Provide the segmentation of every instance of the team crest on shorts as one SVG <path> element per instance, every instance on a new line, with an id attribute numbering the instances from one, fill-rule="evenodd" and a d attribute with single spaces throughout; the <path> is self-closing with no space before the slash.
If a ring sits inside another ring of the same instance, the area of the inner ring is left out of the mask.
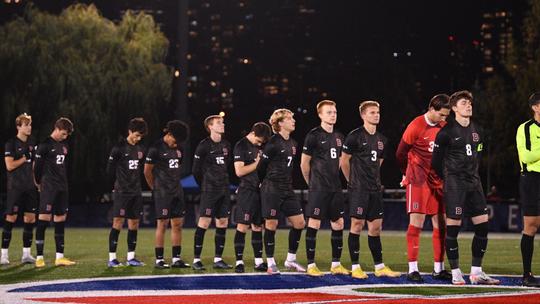
<path id="1" fill-rule="evenodd" d="M 120 216 L 125 216 L 125 209 L 123 208 L 121 208 L 119 212 Z"/>
<path id="2" fill-rule="evenodd" d="M 249 221 L 250 219 L 250 214 L 245 213 L 244 216 L 244 221 Z"/>
<path id="3" fill-rule="evenodd" d="M 271 209 L 270 212 L 270 216 L 276 216 L 277 212 L 276 209 Z"/>
<path id="4" fill-rule="evenodd" d="M 478 142 L 479 141 L 479 137 L 478 133 L 472 133 L 472 138 L 474 142 Z"/>
<path id="5" fill-rule="evenodd" d="M 52 205 L 50 204 L 46 204 L 46 211 L 51 211 L 52 209 Z"/>
<path id="6" fill-rule="evenodd" d="M 205 211 L 205 215 L 210 216 L 212 213 L 212 209 L 208 208 L 206 208 Z"/>
<path id="7" fill-rule="evenodd" d="M 358 207 L 357 210 L 357 212 L 355 212 L 359 215 L 362 215 L 364 210 L 363 209 L 362 207 Z"/>
<path id="8" fill-rule="evenodd" d="M 455 211 L 456 215 L 461 215 L 462 213 L 462 208 L 460 207 L 456 207 L 456 210 Z"/>
<path id="9" fill-rule="evenodd" d="M 418 202 L 414 202 L 412 206 L 412 207 L 414 210 L 418 210 L 419 208 L 419 203 Z"/>
<path id="10" fill-rule="evenodd" d="M 382 141 L 378 141 L 377 146 L 378 144 L 378 149 L 381 150 L 385 149 L 384 148 L 384 143 Z"/>
<path id="11" fill-rule="evenodd" d="M 320 215 L 320 208 L 314 208 L 313 214 L 316 215 Z"/>
<path id="12" fill-rule="evenodd" d="M 16 213 L 20 210 L 19 209 L 18 206 L 13 206 L 13 212 Z"/>
<path id="13" fill-rule="evenodd" d="M 168 209 L 162 209 L 162 214 L 163 216 L 167 216 L 168 214 Z"/>

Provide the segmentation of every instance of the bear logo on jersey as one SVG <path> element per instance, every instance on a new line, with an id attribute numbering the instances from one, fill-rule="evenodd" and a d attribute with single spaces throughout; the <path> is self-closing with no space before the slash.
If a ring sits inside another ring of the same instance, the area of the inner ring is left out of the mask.
<path id="1" fill-rule="evenodd" d="M 227 148 L 223 148 L 223 155 L 227 156 L 228 154 L 228 149 Z"/>
<path id="2" fill-rule="evenodd" d="M 472 138 L 474 142 L 478 142 L 479 141 L 479 137 L 478 133 L 472 133 Z"/>
<path id="3" fill-rule="evenodd" d="M 143 158 L 143 154 L 140 150 L 138 153 L 137 151 L 137 157 L 138 159 L 142 159 Z"/>
<path id="4" fill-rule="evenodd" d="M 64 146 L 62 149 L 63 150 L 63 154 L 66 155 L 68 154 L 68 150 L 67 147 Z"/>
<path id="5" fill-rule="evenodd" d="M 292 154 L 295 155 L 296 155 L 296 148 L 294 145 L 292 148 Z"/>
<path id="6" fill-rule="evenodd" d="M 177 157 L 180 158 L 182 157 L 182 154 L 180 150 L 175 151 L 177 152 Z"/>
<path id="7" fill-rule="evenodd" d="M 377 145 L 378 143 L 378 148 L 379 150 L 383 150 L 384 148 L 384 143 L 382 141 L 378 141 Z"/>
<path id="8" fill-rule="evenodd" d="M 339 148 L 340 147 L 342 146 L 342 142 L 340 138 L 336 138 L 336 144 Z"/>

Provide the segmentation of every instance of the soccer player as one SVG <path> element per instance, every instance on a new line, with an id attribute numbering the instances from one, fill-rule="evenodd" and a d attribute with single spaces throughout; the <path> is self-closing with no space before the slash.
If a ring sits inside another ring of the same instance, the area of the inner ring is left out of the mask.
<path id="1" fill-rule="evenodd" d="M 120 141 L 113 147 L 109 157 L 106 170 L 110 180 L 115 180 L 113 194 L 113 222 L 109 237 L 109 256 L 108 267 L 118 267 L 124 265 L 116 258 L 116 252 L 119 235 L 126 218 L 128 223 L 127 248 L 128 246 L 127 260 L 126 264 L 130 266 L 142 266 L 145 264 L 135 258 L 135 251 L 137 240 L 137 235 L 139 224 L 139 219 L 142 214 L 141 179 L 141 172 L 144 149 L 139 143 L 147 132 L 147 125 L 143 118 L 133 118 L 128 125 L 128 136 Z"/>
<path id="2" fill-rule="evenodd" d="M 415 118 L 407 127 L 399 144 L 396 154 L 396 158 L 401 171 L 404 175 L 402 186 L 406 187 L 407 212 L 409 216 L 409 224 L 407 232 L 407 248 L 409 269 L 407 279 L 413 282 L 423 282 L 418 267 L 418 259 L 420 240 L 420 235 L 426 216 L 430 214 L 433 228 L 432 239 L 434 262 L 433 278 L 438 279 L 451 280 L 451 274 L 444 269 L 444 255 L 445 229 L 444 206 L 442 200 L 442 182 L 431 168 L 431 159 L 436 135 L 445 124 L 450 111 L 449 96 L 445 94 L 437 94 L 431 100 L 426 113 Z"/>
<path id="3" fill-rule="evenodd" d="M 186 124 L 178 120 L 174 120 L 168 122 L 164 131 L 165 135 L 150 147 L 147 154 L 144 169 L 145 178 L 149 187 L 153 192 L 153 197 L 155 204 L 155 210 L 157 219 L 155 237 L 155 268 L 160 269 L 164 269 L 172 267 L 177 268 L 186 268 L 190 266 L 181 259 L 182 226 L 184 222 L 185 206 L 183 189 L 180 183 L 181 179 L 181 163 L 183 155 L 179 145 L 186 140 L 188 132 L 188 128 Z M 172 261 L 171 265 L 164 262 L 164 236 L 170 221 L 171 227 Z"/>
<path id="4" fill-rule="evenodd" d="M 349 275 L 350 273 L 340 262 L 343 244 L 344 212 L 344 202 L 340 177 L 339 160 L 341 153 L 344 137 L 340 132 L 333 130 L 337 117 L 336 102 L 329 100 L 323 100 L 317 104 L 316 109 L 321 122 L 319 127 L 312 129 L 306 136 L 301 157 L 301 170 L 304 178 L 309 188 L 307 215 L 309 217 L 306 234 L 306 251 L 308 263 L 307 274 L 311 276 L 322 276 L 323 274 L 315 264 L 316 236 L 321 224 L 321 220 L 326 218 L 330 219 L 332 232 L 331 237 L 332 256 L 331 273 Z"/>
<path id="5" fill-rule="evenodd" d="M 267 264 L 263 262 L 262 254 L 263 250 L 262 237 L 262 225 L 261 206 L 259 188 L 260 183 L 257 174 L 256 169 L 260 159 L 261 145 L 267 141 L 271 134 L 270 126 L 263 122 L 258 122 L 252 126 L 251 132 L 237 142 L 234 148 L 234 166 L 236 175 L 240 178 L 240 184 L 237 193 L 237 206 L 235 214 L 235 220 L 237 224 L 236 232 L 234 242 L 236 261 L 235 272 L 240 273 L 246 272 L 243 260 L 243 254 L 245 243 L 245 236 L 250 226 L 252 230 L 252 236 L 251 243 L 253 248 L 255 260 L 255 271 L 267 271 Z"/>
<path id="6" fill-rule="evenodd" d="M 38 206 L 37 191 L 33 178 L 32 163 L 33 145 L 29 140 L 32 129 L 32 120 L 31 116 L 25 113 L 18 116 L 15 121 L 17 130 L 17 135 L 5 144 L 5 161 L 7 172 L 7 202 L 4 225 L 2 235 L 2 244 L 0 260 L 0 265 L 9 265 L 9 260 L 8 249 L 10 244 L 13 226 L 17 219 L 19 212 L 24 212 L 23 245 L 23 254 L 21 260 L 22 263 L 34 264 L 35 259 L 31 254 L 31 247 L 33 235 L 33 228 L 35 221 L 35 213 Z"/>
<path id="7" fill-rule="evenodd" d="M 401 273 L 393 271 L 383 263 L 382 250 L 380 235 L 382 227 L 383 215 L 382 189 L 380 179 L 380 167 L 385 157 L 387 141 L 386 137 L 377 131 L 380 118 L 380 107 L 377 101 L 363 101 L 358 108 L 363 122 L 363 126 L 352 131 L 347 135 L 340 160 L 341 169 L 348 183 L 349 207 L 349 212 L 351 219 L 351 225 L 348 242 L 352 265 L 352 278 L 364 279 L 368 277 L 359 264 L 360 234 L 367 220 L 368 234 L 368 244 L 373 258 L 375 270 L 374 274 L 378 277 L 399 277 Z"/>
<path id="8" fill-rule="evenodd" d="M 76 264 L 64 256 L 64 235 L 65 225 L 68 209 L 68 185 L 66 167 L 66 158 L 68 154 L 68 146 L 65 141 L 73 131 L 73 124 L 68 118 L 62 117 L 55 122 L 54 129 L 51 134 L 43 143 L 39 144 L 36 152 L 34 166 L 34 176 L 40 195 L 39 213 L 36 231 L 36 238 L 37 258 L 35 264 L 36 268 L 46 267 L 43 254 L 44 249 L 45 231 L 51 220 L 54 222 L 55 232 L 56 255 L 55 266 L 68 266 Z"/>
<path id="9" fill-rule="evenodd" d="M 474 235 L 472 243 L 472 265 L 469 279 L 472 284 L 499 284 L 499 280 L 490 277 L 481 270 L 482 259 L 487 248 L 488 238 L 488 213 L 478 169 L 483 144 L 482 131 L 478 125 L 471 120 L 473 96 L 469 91 L 458 91 L 451 95 L 450 102 L 452 110 L 455 114 L 455 120 L 448 123 L 440 130 L 436 137 L 432 159 L 432 167 L 436 173 L 444 182 L 444 195 L 446 207 L 446 252 L 452 273 L 452 283 L 457 286 L 466 284 L 459 266 L 459 255 L 457 239 L 464 215 L 470 216 L 474 227 Z"/>
<path id="10" fill-rule="evenodd" d="M 233 267 L 223 261 L 222 256 L 224 249 L 226 232 L 231 208 L 230 203 L 229 178 L 228 167 L 230 163 L 231 155 L 230 143 L 223 136 L 225 128 L 223 117 L 216 115 L 211 115 L 204 120 L 204 126 L 210 136 L 201 141 L 197 147 L 195 152 L 192 170 L 194 177 L 201 188 L 201 194 L 199 212 L 199 218 L 194 237 L 194 258 L 192 268 L 195 270 L 206 270 L 200 258 L 203 246 L 205 232 L 208 228 L 214 217 L 216 229 L 215 236 L 215 252 L 213 269 L 230 269 Z"/>
<path id="11" fill-rule="evenodd" d="M 294 160 L 297 154 L 297 142 L 289 136 L 295 129 L 295 122 L 292 111 L 285 109 L 277 109 L 272 114 L 269 121 L 272 128 L 275 133 L 264 147 L 262 157 L 257 167 L 257 174 L 262 182 L 261 189 L 262 215 L 265 220 L 265 226 L 264 241 L 268 267 L 267 274 L 280 274 L 274 258 L 275 238 L 280 212 L 284 213 L 292 225 L 289 234 L 289 242 L 287 258 L 284 264 L 286 268 L 302 272 L 306 270 L 296 260 L 296 255 L 302 231 L 305 226 L 305 222 L 301 205 L 299 201 L 295 196 L 292 186 L 292 176 Z"/>
<path id="12" fill-rule="evenodd" d="M 522 202 L 523 222 L 523 229 L 521 241 L 521 250 L 523 266 L 523 273 L 522 285 L 532 287 L 540 287 L 540 282 L 532 275 L 531 268 L 534 246 L 534 241 L 535 235 L 540 225 L 540 92 L 536 92 L 530 96 L 528 101 L 533 113 L 533 118 L 520 125 L 517 131 L 516 137 L 516 141 L 521 169 L 520 186 L 520 194 Z"/>

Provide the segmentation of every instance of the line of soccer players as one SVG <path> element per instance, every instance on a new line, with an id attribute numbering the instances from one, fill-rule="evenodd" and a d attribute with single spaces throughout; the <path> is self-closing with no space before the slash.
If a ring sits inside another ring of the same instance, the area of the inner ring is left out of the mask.
<path id="1" fill-rule="evenodd" d="M 192 268 L 201 271 L 206 269 L 201 260 L 205 233 L 214 218 L 215 222 L 215 242 L 214 269 L 232 269 L 222 258 L 231 208 L 229 190 L 229 164 L 233 161 L 236 175 L 240 178 L 235 219 L 237 223 L 234 245 L 236 259 L 235 272 L 245 273 L 243 258 L 246 232 L 251 228 L 255 270 L 275 274 L 281 273 L 274 258 L 276 231 L 281 212 L 291 224 L 285 267 L 312 276 L 323 276 L 315 262 L 317 232 L 323 219 L 330 219 L 332 258 L 330 272 L 335 275 L 350 275 L 361 280 L 368 277 L 359 265 L 360 233 L 367 223 L 368 245 L 373 259 L 375 276 L 399 277 L 401 273 L 393 271 L 383 263 L 381 238 L 383 207 L 380 177 L 380 166 L 388 153 L 386 137 L 376 130 L 380 119 L 380 104 L 375 101 L 361 102 L 359 110 L 363 125 L 344 136 L 333 128 L 337 120 L 336 102 L 323 99 L 316 107 L 321 123 L 307 134 L 301 153 L 300 169 L 310 190 L 305 214 L 292 189 L 292 172 L 299 152 L 297 143 L 290 135 L 296 129 L 293 113 L 286 109 L 275 110 L 269 120 L 270 126 L 263 122 L 254 124 L 249 134 L 237 142 L 232 152 L 230 143 L 224 138 L 225 128 L 223 117 L 214 114 L 206 118 L 203 125 L 210 135 L 201 141 L 195 150 L 192 172 L 201 189 L 198 223 L 194 236 L 194 256 Z M 479 158 L 483 148 L 483 132 L 477 124 L 471 121 L 473 95 L 467 91 L 460 91 L 449 96 L 441 93 L 431 99 L 426 113 L 415 118 L 405 130 L 395 155 L 403 175 L 409 221 L 407 236 L 409 270 L 406 279 L 418 283 L 423 281 L 418 268 L 419 239 L 426 215 L 431 216 L 434 266 L 432 275 L 434 279 L 449 280 L 458 286 L 466 283 L 459 267 L 458 238 L 463 216 L 470 216 L 475 227 L 472 243 L 472 265 L 469 278 L 471 284 L 499 284 L 498 280 L 488 276 L 481 267 L 488 240 L 488 219 L 486 203 L 478 171 Z M 155 268 L 186 268 L 191 266 L 181 259 L 181 243 L 185 209 L 184 195 L 180 182 L 183 153 L 180 145 L 188 138 L 188 127 L 179 120 L 168 121 L 161 138 L 146 151 L 139 143 L 147 132 L 146 122 L 141 118 L 134 118 L 128 124 L 128 135 L 112 148 L 107 165 L 107 175 L 114 184 L 113 222 L 109 237 L 109 267 L 123 266 L 116 256 L 119 235 L 126 218 L 128 223 L 128 242 L 127 265 L 140 266 L 145 265 L 135 257 L 139 219 L 142 212 L 141 185 L 141 169 L 152 192 L 156 212 Z M 66 118 L 59 118 L 50 137 L 37 146 L 36 153 L 28 139 L 31 132 L 31 117 L 23 113 L 16 120 L 18 135 L 6 144 L 5 160 L 8 173 L 8 201 L 2 240 L 1 264 L 9 264 L 8 251 L 12 227 L 20 211 L 24 211 L 23 253 L 22 262 L 44 267 L 43 251 L 45 230 L 51 220 L 55 222 L 56 266 L 76 264 L 63 256 L 64 224 L 68 208 L 68 195 L 65 163 L 68 147 L 64 140 L 73 132 L 73 124 Z M 352 267 L 349 272 L 340 262 L 343 245 L 344 209 L 340 170 L 346 178 L 351 224 L 347 240 Z M 302 231 L 306 225 L 304 215 L 308 218 L 305 243 L 308 264 L 306 269 L 297 262 L 296 256 Z M 169 222 L 171 226 L 172 264 L 164 261 L 164 238 Z M 40 197 L 36 236 L 37 260 L 30 254 L 38 191 Z M 446 250 L 452 272 L 444 270 L 444 254 Z M 529 269 L 528 286 L 536 282 Z M 452 109 L 456 120 L 445 122 Z M 263 259 L 263 245 L 266 256 L 266 264 Z"/>

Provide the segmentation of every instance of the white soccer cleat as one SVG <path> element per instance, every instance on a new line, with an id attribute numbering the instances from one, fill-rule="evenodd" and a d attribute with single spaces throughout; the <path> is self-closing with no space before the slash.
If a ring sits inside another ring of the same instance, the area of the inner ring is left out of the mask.
<path id="1" fill-rule="evenodd" d="M 10 263 L 9 258 L 8 260 L 8 256 L 1 256 L 0 259 L 0 265 L 9 265 Z"/>
<path id="2" fill-rule="evenodd" d="M 36 260 L 32 255 L 23 255 L 21 259 L 21 263 L 26 264 L 34 264 Z"/>
<path id="3" fill-rule="evenodd" d="M 306 272 L 306 269 L 299 264 L 296 260 L 292 261 L 286 261 L 285 260 L 284 265 L 287 269 L 292 270 L 299 272 Z"/>
<path id="4" fill-rule="evenodd" d="M 466 282 L 463 277 L 463 275 L 461 271 L 460 270 L 458 274 L 456 274 L 452 273 L 452 284 L 455 285 L 465 285 L 466 283 Z"/>
<path id="5" fill-rule="evenodd" d="M 489 276 L 484 272 L 480 272 L 480 273 L 474 275 L 470 273 L 469 279 L 472 285 L 496 285 L 500 284 L 500 280 L 492 278 Z"/>

